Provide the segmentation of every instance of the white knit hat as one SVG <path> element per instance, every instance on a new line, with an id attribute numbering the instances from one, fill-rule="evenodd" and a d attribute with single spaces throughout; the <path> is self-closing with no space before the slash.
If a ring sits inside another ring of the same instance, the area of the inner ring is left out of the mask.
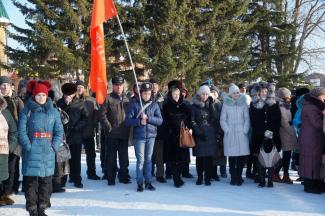
<path id="1" fill-rule="evenodd" d="M 200 87 L 197 93 L 199 95 L 206 94 L 210 95 L 210 87 L 206 85 L 204 85 Z"/>
<path id="2" fill-rule="evenodd" d="M 240 92 L 240 90 L 238 86 L 232 83 L 233 84 L 230 84 L 228 93 L 230 94 L 228 95 L 234 94 L 232 93 Z"/>

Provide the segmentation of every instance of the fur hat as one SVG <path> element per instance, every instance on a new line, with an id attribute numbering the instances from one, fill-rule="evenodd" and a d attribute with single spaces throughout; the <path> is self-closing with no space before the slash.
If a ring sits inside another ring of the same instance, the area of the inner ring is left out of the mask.
<path id="1" fill-rule="evenodd" d="M 45 93 L 47 96 L 48 94 L 49 89 L 51 89 L 51 83 L 48 81 L 38 81 L 32 80 L 27 83 L 27 92 L 31 93 L 34 96 L 40 93 Z"/>
<path id="2" fill-rule="evenodd" d="M 9 77 L 5 76 L 0 76 L 0 85 L 4 84 L 2 83 L 7 83 L 11 85 L 12 85 L 13 82 L 12 81 Z"/>
<path id="3" fill-rule="evenodd" d="M 230 84 L 228 92 L 229 96 L 230 95 L 237 92 L 240 92 L 240 90 L 238 86 L 232 83 L 233 84 Z"/>
<path id="4" fill-rule="evenodd" d="M 168 89 L 171 89 L 172 87 L 177 88 L 180 90 L 183 88 L 183 83 L 181 81 L 177 80 L 173 80 L 169 82 L 168 85 Z"/>
<path id="5" fill-rule="evenodd" d="M 141 93 L 145 91 L 152 91 L 152 83 L 148 82 L 145 82 L 141 84 L 140 91 Z"/>
<path id="6" fill-rule="evenodd" d="M 124 84 L 124 78 L 121 76 L 116 76 L 112 78 L 112 84 L 115 85 L 120 85 Z"/>
<path id="7" fill-rule="evenodd" d="M 62 85 L 61 89 L 63 94 L 67 95 L 71 95 L 77 92 L 77 85 L 73 83 L 64 83 L 66 84 Z"/>
<path id="8" fill-rule="evenodd" d="M 281 98 L 286 98 L 291 97 L 291 93 L 289 89 L 282 87 L 284 88 L 279 88 L 278 91 L 278 97 Z"/>
<path id="9" fill-rule="evenodd" d="M 310 93 L 311 96 L 315 98 L 316 98 L 322 95 L 325 95 L 325 88 L 323 87 L 317 87 L 313 89 L 312 89 Z"/>
<path id="10" fill-rule="evenodd" d="M 199 95 L 206 94 L 210 95 L 210 87 L 206 85 L 204 85 L 200 87 L 197 93 Z"/>

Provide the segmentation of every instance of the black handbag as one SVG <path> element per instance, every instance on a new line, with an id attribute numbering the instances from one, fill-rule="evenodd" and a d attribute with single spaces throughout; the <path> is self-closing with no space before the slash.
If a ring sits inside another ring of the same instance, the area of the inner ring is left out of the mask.
<path id="1" fill-rule="evenodd" d="M 60 163 L 67 161 L 71 159 L 71 153 L 68 145 L 66 141 L 65 136 L 64 137 L 63 141 L 59 147 L 59 148 L 56 154 L 56 161 Z"/>

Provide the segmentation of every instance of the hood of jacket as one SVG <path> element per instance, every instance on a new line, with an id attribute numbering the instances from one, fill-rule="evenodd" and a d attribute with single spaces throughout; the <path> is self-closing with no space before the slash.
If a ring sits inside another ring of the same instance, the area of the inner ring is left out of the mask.
<path id="1" fill-rule="evenodd" d="M 33 112 L 42 111 L 44 110 L 46 112 L 53 108 L 53 103 L 51 99 L 49 98 L 47 98 L 47 100 L 45 104 L 41 105 L 36 102 L 36 101 L 31 98 L 30 98 L 26 105 L 30 111 L 31 110 Z"/>
<path id="2" fill-rule="evenodd" d="M 208 101 L 203 102 L 201 99 L 201 97 L 197 94 L 193 97 L 192 101 L 193 105 L 195 105 L 201 108 L 205 108 L 203 107 L 209 108 L 210 104 L 214 103 L 213 102 L 213 99 L 210 95 L 207 100 Z"/>
<path id="3" fill-rule="evenodd" d="M 224 104 L 225 104 L 229 106 L 233 106 L 236 105 L 240 106 L 247 105 L 247 99 L 245 95 L 239 95 L 241 96 L 237 99 L 239 100 L 235 100 L 231 98 L 228 94 L 225 94 L 224 97 L 224 102 L 223 100 Z"/>

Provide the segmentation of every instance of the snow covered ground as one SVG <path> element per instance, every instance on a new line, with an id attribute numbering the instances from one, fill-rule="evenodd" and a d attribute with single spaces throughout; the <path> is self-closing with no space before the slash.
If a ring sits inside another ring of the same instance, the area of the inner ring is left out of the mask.
<path id="1" fill-rule="evenodd" d="M 133 179 L 132 184 L 127 185 L 118 183 L 114 186 L 108 186 L 106 181 L 91 181 L 86 178 L 86 172 L 85 155 L 82 156 L 82 173 L 84 189 L 77 189 L 67 182 L 67 192 L 60 194 L 53 194 L 51 199 L 52 207 L 46 211 L 48 215 L 79 215 L 83 216 L 90 215 L 148 216 L 166 216 L 170 215 L 177 216 L 212 215 L 233 216 L 242 215 L 293 216 L 308 215 L 312 216 L 325 215 L 325 195 L 317 195 L 307 194 L 303 192 L 303 186 L 296 182 L 292 185 L 279 184 L 275 183 L 275 188 L 258 188 L 256 184 L 251 180 L 246 180 L 242 187 L 229 185 L 229 179 L 223 179 L 219 182 L 212 182 L 212 186 L 199 186 L 195 185 L 195 179 L 185 179 L 185 185 L 178 189 L 173 186 L 172 180 L 169 180 L 167 184 L 152 182 L 157 190 L 153 192 L 149 191 L 145 191 L 141 193 L 136 192 L 135 169 L 135 158 L 133 148 L 129 148 L 130 164 L 130 173 Z M 14 206 L 0 208 L 0 216 L 19 216 L 28 215 L 25 209 L 25 196 L 21 193 L 12 197 L 16 202 Z M 97 169 L 97 174 L 101 175 L 99 156 L 98 154 L 96 159 Z M 196 175 L 195 168 L 195 158 L 192 158 L 191 173 Z M 292 173 L 293 178 L 297 178 L 296 174 Z"/>

